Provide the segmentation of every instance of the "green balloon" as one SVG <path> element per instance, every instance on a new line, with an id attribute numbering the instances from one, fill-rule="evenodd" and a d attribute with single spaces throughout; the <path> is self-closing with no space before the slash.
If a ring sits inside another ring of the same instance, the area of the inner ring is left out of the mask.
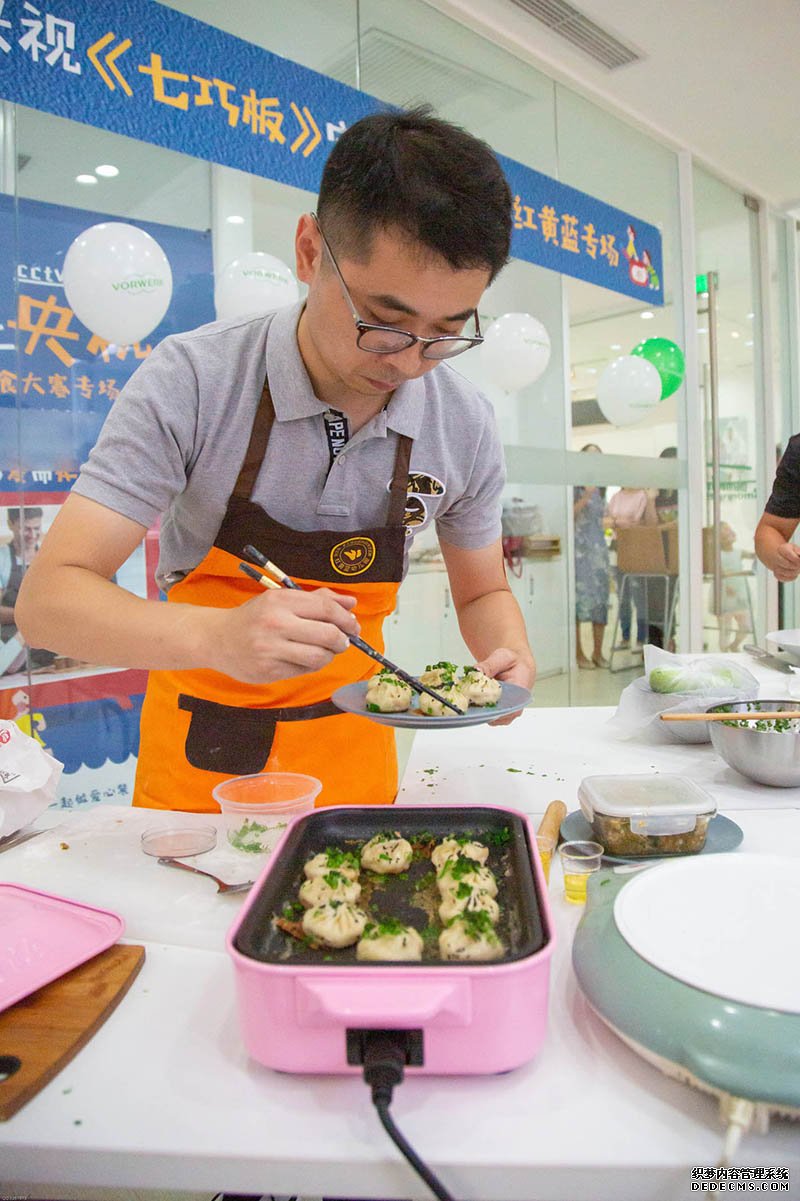
<path id="1" fill-rule="evenodd" d="M 633 348 L 630 354 L 642 357 L 650 362 L 657 370 L 662 382 L 661 400 L 671 395 L 681 386 L 685 372 L 685 362 L 683 353 L 678 345 L 668 339 L 660 337 L 653 337 L 643 341 Z"/>

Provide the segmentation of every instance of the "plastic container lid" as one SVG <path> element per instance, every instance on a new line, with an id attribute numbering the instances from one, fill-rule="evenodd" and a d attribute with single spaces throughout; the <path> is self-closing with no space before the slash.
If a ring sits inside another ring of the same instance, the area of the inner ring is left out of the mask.
<path id="1" fill-rule="evenodd" d="M 189 857 L 210 851 L 216 845 L 217 833 L 214 826 L 185 826 L 175 827 L 167 826 L 150 828 L 143 832 L 141 838 L 141 847 L 146 854 L 156 857 Z"/>
<path id="2" fill-rule="evenodd" d="M 579 786 L 578 797 L 583 814 L 591 824 L 596 816 L 628 819 L 631 831 L 651 835 L 685 833 L 694 830 L 698 816 L 714 816 L 717 808 L 714 798 L 690 779 L 679 775 L 657 774 L 613 775 L 585 777 Z"/>

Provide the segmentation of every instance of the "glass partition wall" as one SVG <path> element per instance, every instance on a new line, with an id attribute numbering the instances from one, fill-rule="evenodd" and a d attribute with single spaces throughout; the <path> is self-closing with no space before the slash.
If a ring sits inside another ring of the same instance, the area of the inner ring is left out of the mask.
<path id="1" fill-rule="evenodd" d="M 319 0 L 289 9 L 275 0 L 243 0 L 212 11 L 199 0 L 176 0 L 171 6 L 399 106 L 430 101 L 440 115 L 464 125 L 500 152 L 658 227 L 663 240 L 664 306 L 634 300 L 514 259 L 481 300 L 481 326 L 506 313 L 530 313 L 545 325 L 552 343 L 549 364 L 537 382 L 512 392 L 500 387 L 477 349 L 452 366 L 481 387 L 494 406 L 508 460 L 505 506 L 524 509 L 530 529 L 507 556 L 509 580 L 523 610 L 540 669 L 537 704 L 611 704 L 642 668 L 641 640 L 689 649 L 680 596 L 691 588 L 685 565 L 689 516 L 686 457 L 686 390 L 683 384 L 633 421 L 598 404 L 598 385 L 608 366 L 649 338 L 663 338 L 693 356 L 697 349 L 681 345 L 684 319 L 677 155 L 422 2 Z M 4 161 L 12 161 L 4 198 L 16 265 L 17 309 L 23 295 L 45 302 L 51 291 L 30 273 L 39 221 L 62 222 L 53 247 L 51 332 L 65 303 L 58 275 L 66 248 L 77 233 L 106 216 L 157 230 L 179 265 L 173 302 L 158 337 L 214 319 L 214 279 L 231 259 L 250 250 L 266 251 L 292 266 L 295 221 L 315 203 L 311 193 L 19 107 L 13 151 L 4 125 Z M 84 338 L 43 373 L 29 370 L 30 337 L 18 323 L 1 348 L 5 385 L 0 405 L 6 444 L 16 447 L 17 470 L 26 470 L 24 505 L 39 509 L 46 529 L 117 392 L 147 347 L 122 352 Z M 26 718 L 68 766 L 66 800 L 75 804 L 101 799 L 125 799 L 132 777 L 144 674 L 52 662 L 35 672 L 11 671 L 0 688 L 2 715 Z M 412 671 L 443 657 L 467 662 L 433 530 L 414 540 L 412 565 L 388 629 L 388 652 Z M 647 493 L 647 517 L 661 560 L 620 560 L 619 522 L 608 517 L 615 494 Z M 118 578 L 130 589 L 153 596 L 157 529 Z M 586 590 L 587 508 L 592 512 L 591 539 L 602 579 Z M 45 451 L 66 471 L 59 494 L 47 497 Z M 724 279 L 719 257 L 704 248 L 703 260 Z M 42 411 L 54 445 L 41 448 Z M 116 177 L 96 171 L 108 164 L 118 167 Z M 94 175 L 95 183 L 77 183 L 77 175 Z M 623 581 L 629 602 L 619 611 Z M 102 747 L 92 763 L 85 748 Z"/>

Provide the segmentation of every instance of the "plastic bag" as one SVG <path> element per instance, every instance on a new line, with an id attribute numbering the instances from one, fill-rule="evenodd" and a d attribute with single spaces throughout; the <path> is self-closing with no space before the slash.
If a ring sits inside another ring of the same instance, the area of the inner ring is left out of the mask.
<path id="1" fill-rule="evenodd" d="M 13 833 L 39 816 L 54 800 L 63 765 L 45 750 L 37 740 L 24 733 L 14 721 L 0 721 L 0 838 Z"/>
<path id="2" fill-rule="evenodd" d="M 526 503 L 521 498 L 515 497 L 509 502 L 504 502 L 502 508 L 502 533 L 505 537 L 514 538 L 537 535 L 543 532 L 543 518 L 540 506 Z"/>
<path id="3" fill-rule="evenodd" d="M 658 647 L 647 645 L 644 650 L 645 675 L 635 680 L 622 691 L 616 712 L 607 724 L 614 736 L 623 739 L 645 735 L 650 741 L 699 743 L 710 741 L 708 722 L 662 722 L 659 715 L 663 712 L 700 713 L 714 704 L 758 698 L 759 686 L 757 680 L 748 670 L 725 656 L 705 656 L 701 658 L 672 654 Z M 674 691 L 658 692 L 651 687 L 650 678 L 653 671 L 659 672 L 660 682 L 671 686 Z"/>

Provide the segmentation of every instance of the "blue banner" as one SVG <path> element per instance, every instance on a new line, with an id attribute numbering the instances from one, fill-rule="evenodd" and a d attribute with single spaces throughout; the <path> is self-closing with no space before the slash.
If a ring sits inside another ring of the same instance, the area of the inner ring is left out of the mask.
<path id="1" fill-rule="evenodd" d="M 0 97 L 316 193 L 327 153 L 338 136 L 357 119 L 386 106 L 372 97 L 151 0 L 7 0 L 0 4 Z M 656 305 L 663 304 L 661 238 L 656 227 L 505 157 L 499 157 L 515 195 L 514 256 Z"/>
<path id="2" fill-rule="evenodd" d="M 143 344 L 115 348 L 81 324 L 67 302 L 62 281 L 63 258 L 74 239 L 89 226 L 116 219 L 102 213 L 0 195 L 0 504 L 14 504 L 12 492 L 24 490 L 28 496 L 68 491 L 95 441 L 112 403 L 137 366 L 163 337 L 214 320 L 211 234 L 143 221 L 135 222 L 158 242 L 170 262 L 174 288 L 167 314 Z"/>

